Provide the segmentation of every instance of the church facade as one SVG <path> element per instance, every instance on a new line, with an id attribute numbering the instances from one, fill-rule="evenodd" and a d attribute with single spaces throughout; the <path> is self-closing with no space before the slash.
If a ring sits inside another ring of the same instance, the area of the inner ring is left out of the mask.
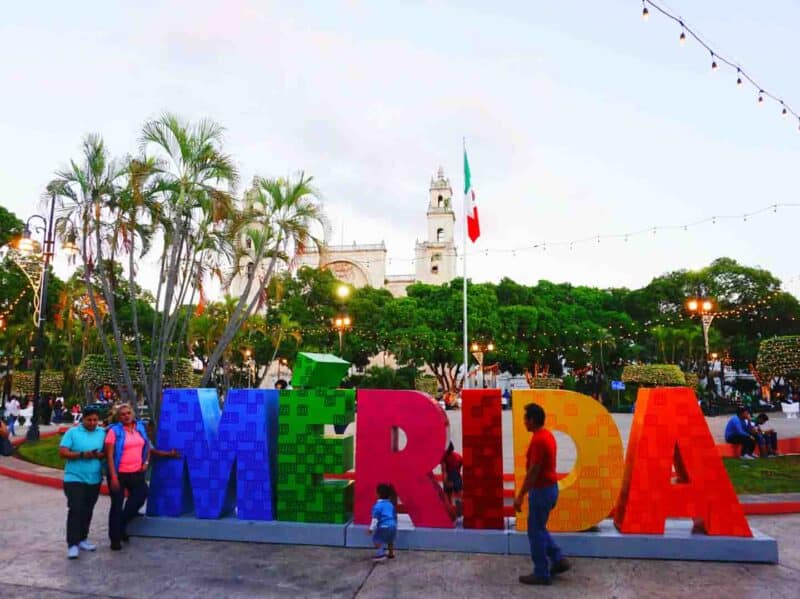
<path id="1" fill-rule="evenodd" d="M 309 251 L 299 258 L 298 265 L 329 269 L 338 279 L 359 287 L 370 286 L 376 288 L 386 288 L 395 296 L 403 296 L 407 286 L 413 283 L 441 284 L 451 281 L 456 275 L 457 250 L 454 241 L 455 216 L 450 182 L 444 175 L 443 169 L 439 168 L 436 176 L 431 178 L 428 197 L 426 239 L 415 243 L 414 273 L 405 274 L 387 274 L 387 251 L 385 243 L 341 245 L 324 245 L 319 252 Z"/>

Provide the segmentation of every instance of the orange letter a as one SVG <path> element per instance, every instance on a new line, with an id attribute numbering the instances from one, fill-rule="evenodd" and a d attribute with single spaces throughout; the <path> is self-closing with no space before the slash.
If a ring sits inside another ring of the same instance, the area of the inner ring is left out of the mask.
<path id="1" fill-rule="evenodd" d="M 707 534 L 748 537 L 752 534 L 731 482 L 725 470 L 693 390 L 685 387 L 639 389 L 627 452 L 623 484 L 615 516 L 615 524 L 622 533 L 663 534 L 667 518 L 691 517 Z"/>

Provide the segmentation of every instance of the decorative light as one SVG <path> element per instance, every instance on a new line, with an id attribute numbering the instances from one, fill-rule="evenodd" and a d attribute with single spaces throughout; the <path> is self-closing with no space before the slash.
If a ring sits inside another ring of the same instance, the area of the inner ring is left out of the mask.
<path id="1" fill-rule="evenodd" d="M 350 287 L 344 284 L 340 284 L 336 289 L 336 294 L 339 299 L 343 300 L 349 297 L 351 292 Z"/>
<path id="2" fill-rule="evenodd" d="M 686 39 L 685 31 L 683 29 L 683 23 L 681 22 L 682 29 L 681 33 L 679 37 L 679 42 L 681 46 L 685 45 Z"/>
<path id="3" fill-rule="evenodd" d="M 647 21 L 649 17 L 649 11 L 645 4 L 643 0 L 643 4 L 642 17 L 644 21 Z"/>
<path id="4" fill-rule="evenodd" d="M 29 255 L 34 253 L 35 249 L 35 243 L 31 237 L 31 233 L 30 229 L 26 226 L 23 232 L 22 237 L 18 240 L 17 245 L 17 249 L 24 254 Z"/>
<path id="5" fill-rule="evenodd" d="M 712 51 L 711 53 L 712 62 L 711 67 L 712 71 L 716 71 L 718 68 L 717 62 L 716 62 L 714 53 Z"/>
<path id="6" fill-rule="evenodd" d="M 494 351 L 495 347 L 493 343 L 489 342 L 487 346 L 487 351 Z"/>
<path id="7" fill-rule="evenodd" d="M 741 87 L 743 84 L 743 82 L 741 76 L 741 72 L 740 68 L 737 68 L 737 82 L 736 80 L 737 87 Z"/>
<path id="8" fill-rule="evenodd" d="M 758 101 L 759 104 L 763 104 L 764 100 L 763 95 L 763 90 L 759 90 Z"/>
<path id="9" fill-rule="evenodd" d="M 475 342 L 474 341 L 471 345 L 471 351 L 475 352 L 479 351 L 479 345 Z"/>
<path id="10" fill-rule="evenodd" d="M 688 309 L 691 311 L 696 311 L 698 307 L 698 302 L 695 300 L 690 300 L 687 304 Z"/>
<path id="11" fill-rule="evenodd" d="M 712 302 L 708 300 L 704 300 L 702 305 L 703 311 L 707 312 L 712 310 L 713 306 Z"/>

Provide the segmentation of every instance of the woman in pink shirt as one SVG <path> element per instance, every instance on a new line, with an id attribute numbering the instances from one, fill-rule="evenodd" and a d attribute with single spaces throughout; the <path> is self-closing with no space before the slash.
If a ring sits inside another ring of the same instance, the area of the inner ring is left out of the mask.
<path id="1" fill-rule="evenodd" d="M 126 529 L 128 523 L 135 518 L 147 499 L 148 489 L 145 476 L 149 463 L 151 449 L 145 425 L 142 421 L 136 421 L 131 405 L 121 404 L 117 409 L 118 421 L 109 427 L 105 440 L 105 450 L 108 467 L 108 480 L 111 499 L 111 506 L 109 516 L 109 534 L 112 550 L 121 550 L 121 541 L 129 541 Z M 127 501 L 125 497 L 126 489 L 128 494 Z"/>

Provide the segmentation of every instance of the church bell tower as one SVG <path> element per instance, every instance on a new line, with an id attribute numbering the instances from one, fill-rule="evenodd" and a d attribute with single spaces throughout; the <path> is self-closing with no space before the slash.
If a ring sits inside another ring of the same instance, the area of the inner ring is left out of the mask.
<path id="1" fill-rule="evenodd" d="M 427 210 L 427 241 L 418 242 L 415 249 L 416 267 L 416 281 L 431 284 L 440 284 L 451 281 L 455 276 L 456 264 L 456 249 L 454 243 L 454 234 L 455 216 L 452 200 L 452 189 L 449 181 L 444 175 L 443 169 L 440 167 L 435 178 L 431 179 L 429 191 L 429 202 Z"/>

